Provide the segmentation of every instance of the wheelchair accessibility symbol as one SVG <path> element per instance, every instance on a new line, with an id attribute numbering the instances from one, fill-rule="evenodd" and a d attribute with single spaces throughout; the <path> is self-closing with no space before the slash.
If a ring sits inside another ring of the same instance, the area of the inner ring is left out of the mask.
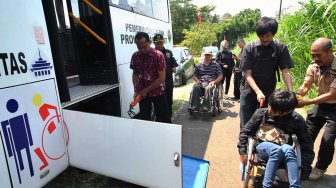
<path id="1" fill-rule="evenodd" d="M 25 169 L 27 163 L 28 165 L 30 177 L 33 177 L 36 171 L 34 173 L 34 164 L 42 164 L 38 169 L 41 171 L 48 167 L 50 162 L 55 161 L 64 157 L 66 153 L 65 146 L 68 142 L 69 138 L 67 133 L 66 136 L 66 144 L 63 140 L 64 137 L 63 130 L 68 133 L 66 126 L 63 127 L 58 107 L 54 105 L 43 103 L 42 97 L 38 92 L 31 98 L 34 106 L 32 110 L 36 109 L 35 112 L 21 112 L 24 111 L 30 111 L 27 106 L 19 103 L 17 99 L 9 99 L 6 104 L 6 109 L 9 114 L 9 119 L 0 121 L 1 123 L 1 128 L 4 146 L 7 150 L 7 154 L 8 162 L 12 163 L 17 175 L 18 181 L 21 185 L 22 181 L 22 173 Z M 14 114 L 19 112 L 21 114 Z"/>
<path id="2" fill-rule="evenodd" d="M 34 150 L 37 155 L 40 159 L 42 163 L 42 166 L 40 166 L 40 170 L 42 170 L 49 165 L 46 157 L 50 160 L 57 160 L 61 158 L 66 154 L 64 144 L 59 138 L 63 138 L 63 133 L 62 126 L 58 109 L 56 106 L 45 103 L 43 103 L 42 96 L 39 94 L 35 94 L 33 97 L 33 102 L 35 106 L 39 108 L 39 112 L 40 116 L 44 123 L 41 140 L 42 146 L 42 152 L 40 146 Z M 68 134 L 68 130 L 65 125 L 66 137 L 66 144 L 68 144 L 69 139 Z M 51 114 L 52 111 L 54 111 L 54 115 Z"/>

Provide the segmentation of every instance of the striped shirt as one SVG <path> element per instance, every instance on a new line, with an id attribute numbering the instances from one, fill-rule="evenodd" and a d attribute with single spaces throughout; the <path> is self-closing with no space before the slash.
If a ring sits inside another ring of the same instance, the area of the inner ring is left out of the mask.
<path id="1" fill-rule="evenodd" d="M 194 75 L 200 80 L 202 84 L 204 83 L 206 84 L 217 79 L 217 77 L 222 75 L 222 72 L 219 64 L 213 61 L 208 65 L 205 65 L 203 62 L 198 64 L 195 68 L 194 71 Z"/>

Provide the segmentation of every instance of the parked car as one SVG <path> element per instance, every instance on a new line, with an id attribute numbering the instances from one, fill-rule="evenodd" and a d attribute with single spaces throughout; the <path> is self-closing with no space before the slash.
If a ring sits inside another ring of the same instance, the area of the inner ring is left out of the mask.
<path id="1" fill-rule="evenodd" d="M 176 69 L 176 73 L 174 75 L 174 85 L 182 85 L 186 84 L 187 80 L 193 75 L 194 60 L 193 56 L 187 47 L 174 47 L 172 51 L 175 58 L 177 62 L 178 66 Z"/>
<path id="2" fill-rule="evenodd" d="M 216 55 L 219 50 L 217 46 L 209 46 L 207 47 L 203 47 L 202 50 L 201 57 L 201 61 L 205 60 L 204 59 L 204 54 L 206 50 L 210 50 L 212 53 L 212 60 L 215 60 L 216 59 Z"/>

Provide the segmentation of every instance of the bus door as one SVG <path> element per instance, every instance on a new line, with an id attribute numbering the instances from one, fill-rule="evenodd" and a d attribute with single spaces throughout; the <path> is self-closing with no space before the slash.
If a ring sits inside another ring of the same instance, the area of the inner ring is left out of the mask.
<path id="1" fill-rule="evenodd" d="M 182 126 L 178 125 L 168 124 L 138 120 L 115 117 L 68 110 L 63 111 L 65 122 L 69 131 L 70 139 L 68 147 L 70 165 L 79 168 L 147 187 L 182 187 L 181 147 L 182 133 Z"/>

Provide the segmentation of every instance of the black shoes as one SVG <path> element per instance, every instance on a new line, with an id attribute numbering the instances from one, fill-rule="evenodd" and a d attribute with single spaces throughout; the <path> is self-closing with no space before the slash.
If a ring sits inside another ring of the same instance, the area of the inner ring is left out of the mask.
<path id="1" fill-rule="evenodd" d="M 206 112 L 205 113 L 209 112 L 209 109 L 207 107 L 203 107 L 202 110 L 202 112 Z"/>
<path id="2" fill-rule="evenodd" d="M 196 107 L 190 106 L 189 108 L 188 106 L 188 111 L 191 112 L 197 111 Z"/>

